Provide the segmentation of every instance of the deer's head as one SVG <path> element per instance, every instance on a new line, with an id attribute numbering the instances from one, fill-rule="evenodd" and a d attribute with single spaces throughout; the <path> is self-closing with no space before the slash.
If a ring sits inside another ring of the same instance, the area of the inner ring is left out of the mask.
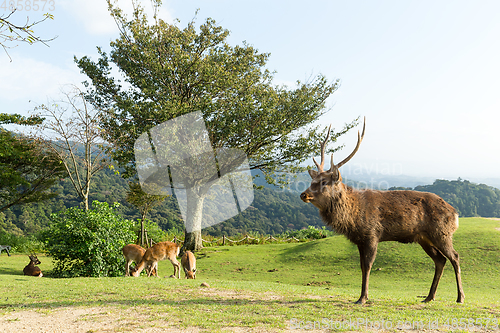
<path id="1" fill-rule="evenodd" d="M 329 170 L 324 171 L 325 155 L 325 148 L 329 137 L 331 126 L 329 127 L 327 135 L 325 139 L 321 144 L 321 161 L 319 165 L 313 157 L 313 160 L 319 171 L 309 170 L 308 171 L 312 179 L 310 187 L 303 192 L 299 197 L 306 203 L 310 202 L 318 208 L 322 209 L 327 206 L 333 197 L 345 190 L 345 186 L 342 182 L 342 178 L 338 168 L 347 163 L 356 153 L 358 150 L 365 133 L 365 123 L 364 121 L 362 134 L 358 133 L 357 145 L 351 154 L 342 161 L 335 165 L 333 161 L 333 153 L 331 157 L 331 166 Z"/>
<path id="2" fill-rule="evenodd" d="M 196 272 L 196 268 L 195 268 L 191 271 L 187 270 L 189 269 L 184 268 L 184 269 L 186 276 L 187 279 L 193 279 L 197 278 L 195 276 Z"/>
<path id="3" fill-rule="evenodd" d="M 31 264 L 36 265 L 41 264 L 41 263 L 37 257 L 37 256 L 33 254 L 34 255 L 29 255 L 30 261 Z"/>

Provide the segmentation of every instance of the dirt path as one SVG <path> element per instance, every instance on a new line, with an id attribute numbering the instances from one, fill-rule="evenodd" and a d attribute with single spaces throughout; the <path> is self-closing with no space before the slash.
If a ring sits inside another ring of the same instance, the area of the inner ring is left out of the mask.
<path id="1" fill-rule="evenodd" d="M 23 333 L 27 332 L 46 333 L 91 333 L 118 332 L 161 333 L 188 333 L 207 332 L 196 327 L 181 329 L 177 327 L 173 327 L 167 321 L 159 319 L 155 314 L 147 315 L 142 315 L 137 318 L 137 313 L 133 308 L 124 311 L 121 307 L 108 307 L 102 308 L 94 307 L 90 308 L 76 307 L 66 307 L 53 310 L 30 310 L 16 311 L 0 316 L 0 332 L 5 333 Z M 227 332 L 250 333 L 279 332 L 276 330 L 249 328 L 228 327 Z M 319 331 L 307 331 L 315 333 Z M 302 331 L 295 331 L 299 333 Z"/>
<path id="2" fill-rule="evenodd" d="M 141 316 L 134 318 L 137 314 L 133 308 L 124 311 L 121 307 L 90 308 L 69 307 L 52 310 L 32 310 L 16 311 L 0 316 L 0 332 L 5 333 L 93 333 L 116 332 L 163 333 L 188 333 L 211 332 L 195 327 L 181 329 L 173 326 L 166 321 L 160 320 L 154 314 Z M 289 332 L 289 330 L 283 330 L 264 328 L 234 327 L 221 328 L 216 331 L 240 333 L 266 333 Z M 332 331 L 309 329 L 294 329 L 292 333 L 326 333 Z M 383 330 L 367 330 L 372 333 L 384 333 L 389 331 Z M 429 330 L 426 333 L 438 333 L 443 331 Z M 344 333 L 354 333 L 354 331 L 347 331 Z M 410 333 L 415 332 L 411 329 Z"/>
<path id="3" fill-rule="evenodd" d="M 178 329 L 171 329 L 166 326 L 150 327 L 140 328 L 141 322 L 133 319 L 132 313 L 127 314 L 117 308 L 75 308 L 69 307 L 54 310 L 42 311 L 37 310 L 17 311 L 10 313 L 0 317 L 0 326 L 2 332 L 37 332 L 50 333 L 83 332 L 87 333 L 94 332 L 169 332 L 178 332 Z"/>

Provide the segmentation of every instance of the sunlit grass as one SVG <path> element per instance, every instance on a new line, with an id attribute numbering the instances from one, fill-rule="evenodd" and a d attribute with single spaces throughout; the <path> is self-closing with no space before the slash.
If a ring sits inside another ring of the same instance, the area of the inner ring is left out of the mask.
<path id="1" fill-rule="evenodd" d="M 454 273 L 448 262 L 437 292 L 436 301 L 425 304 L 420 302 L 428 292 L 434 271 L 433 262 L 418 245 L 391 243 L 381 243 L 371 276 L 369 302 L 363 306 L 353 304 L 360 294 L 361 276 L 357 248 L 340 236 L 305 243 L 257 245 L 207 248 L 197 254 L 197 280 L 158 278 L 79 278 L 67 279 L 37 278 L 22 276 L 22 269 L 28 262 L 27 255 L 0 256 L 0 314 L 21 309 L 51 312 L 63 307 L 101 307 L 112 315 L 127 311 L 137 313 L 147 319 L 122 330 L 127 331 L 142 327 L 163 326 L 185 328 L 196 327 L 208 331 L 230 331 L 232 327 L 253 327 L 266 330 L 285 330 L 296 325 L 321 324 L 328 327 L 335 324 L 389 322 L 394 326 L 399 322 L 414 322 L 452 324 L 452 320 L 467 319 L 471 329 L 489 320 L 489 329 L 500 316 L 500 241 L 499 220 L 471 219 L 460 219 L 461 226 L 454 238 L 455 249 L 460 253 L 466 304 L 455 304 L 457 294 Z M 160 263 L 160 276 L 169 276 L 173 271 L 171 264 L 165 261 Z M 39 255 L 42 271 L 47 272 L 52 268 L 50 258 Z M 202 282 L 208 282 L 210 288 L 199 287 Z M 340 330 L 363 329 L 350 326 Z"/>

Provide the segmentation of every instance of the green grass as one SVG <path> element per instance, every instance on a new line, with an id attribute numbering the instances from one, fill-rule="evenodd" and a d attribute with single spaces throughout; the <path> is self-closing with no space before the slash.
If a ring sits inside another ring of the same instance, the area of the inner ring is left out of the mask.
<path id="1" fill-rule="evenodd" d="M 152 326 L 178 328 L 198 328 L 204 331 L 230 331 L 234 326 L 269 331 L 281 331 L 295 327 L 293 323 L 302 322 L 302 328 L 308 328 L 315 324 L 333 328 L 343 324 L 346 330 L 371 328 L 369 322 L 376 328 L 383 322 L 391 324 L 394 332 L 398 323 L 438 323 L 441 330 L 446 328 L 443 324 L 455 324 L 454 328 L 465 331 L 489 321 L 489 330 L 500 320 L 500 230 L 500 221 L 476 218 L 460 219 L 460 229 L 455 233 L 454 245 L 460 256 L 466 304 L 455 304 L 457 293 L 453 269 L 448 263 L 437 291 L 436 301 L 425 304 L 420 302 L 428 293 L 434 270 L 433 262 L 417 244 L 381 243 L 370 279 L 370 300 L 363 306 L 352 304 L 360 295 L 361 275 L 357 248 L 340 235 L 306 243 L 258 245 L 207 248 L 197 254 L 197 280 L 142 278 L 77 278 L 71 279 L 31 278 L 22 275 L 22 268 L 29 262 L 26 255 L 0 256 L 0 314 L 24 309 L 51 312 L 63 307 L 100 307 L 113 314 L 137 312 L 147 320 L 129 322 L 115 330 L 126 332 Z M 159 272 L 162 277 L 172 274 L 172 265 L 165 261 L 160 263 Z M 39 255 L 42 271 L 48 271 L 51 267 L 50 258 Z M 211 288 L 200 288 L 201 281 L 209 283 Z"/>

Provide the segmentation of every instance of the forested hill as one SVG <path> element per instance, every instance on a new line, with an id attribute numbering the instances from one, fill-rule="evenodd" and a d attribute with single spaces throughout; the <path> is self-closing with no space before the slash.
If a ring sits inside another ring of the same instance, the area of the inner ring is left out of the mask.
<path id="1" fill-rule="evenodd" d="M 239 233 L 256 232 L 267 234 L 281 233 L 290 229 L 294 230 L 301 229 L 310 225 L 317 226 L 323 226 L 317 210 L 313 205 L 303 203 L 299 197 L 299 193 L 288 190 L 281 190 L 266 187 L 255 190 L 254 201 L 250 207 L 235 217 L 225 222 L 203 230 L 211 235 L 218 236 L 223 234 L 232 235 Z M 79 206 L 80 203 L 69 179 L 63 179 L 54 188 L 60 193 L 56 198 L 40 203 L 16 206 L 0 214 L 0 231 L 4 230 L 19 235 L 30 235 L 42 229 L 49 221 L 50 214 L 75 206 Z M 118 202 L 122 205 L 118 209 L 120 214 L 129 219 L 136 219 L 140 217 L 137 209 L 126 203 L 125 198 L 128 187 L 128 182 L 109 170 L 103 170 L 95 175 L 92 183 L 90 201 L 97 200 L 110 203 Z M 169 197 L 165 202 L 153 209 L 148 216 L 152 221 L 157 223 L 162 229 L 167 230 L 175 228 L 180 231 L 185 230 L 175 198 Z"/>
<path id="2" fill-rule="evenodd" d="M 224 222 L 203 231 L 215 236 L 252 232 L 271 234 L 281 233 L 287 230 L 294 230 L 301 229 L 309 225 L 318 226 L 324 226 L 314 205 L 303 203 L 299 197 L 300 192 L 307 188 L 310 177 L 302 174 L 297 181 L 284 190 L 269 186 L 255 190 L 255 196 L 253 204 L 240 214 Z M 464 180 L 459 179 L 454 181 L 436 180 L 432 185 L 418 186 L 413 190 L 436 193 L 456 208 L 461 217 L 479 216 L 486 217 L 500 217 L 500 190 L 496 188 L 482 184 L 477 184 Z M 19 235 L 29 235 L 37 232 L 47 225 L 50 214 L 71 207 L 78 206 L 80 203 L 69 180 L 64 178 L 55 187 L 59 193 L 58 197 L 45 202 L 13 207 L 0 214 L 0 231 L 5 231 Z M 96 174 L 91 189 L 91 200 L 97 200 L 110 203 L 117 202 L 121 203 L 119 213 L 129 219 L 139 219 L 139 212 L 124 201 L 128 187 L 128 182 L 108 169 Z M 159 225 L 164 230 L 176 229 L 180 231 L 184 229 L 175 198 L 170 197 L 163 203 L 152 210 L 148 217 Z M 262 179 L 257 178 L 255 183 L 263 185 Z M 357 187 L 355 182 L 349 181 L 351 186 Z M 390 188 L 394 190 L 412 188 Z"/>
<path id="3" fill-rule="evenodd" d="M 431 185 L 416 186 L 413 190 L 434 193 L 440 196 L 454 207 L 461 217 L 474 217 L 478 216 L 485 217 L 500 217 L 500 189 L 483 184 L 477 184 L 460 179 L 452 181 L 444 180 L 437 180 Z M 412 188 L 390 188 L 390 190 L 407 189 Z"/>

